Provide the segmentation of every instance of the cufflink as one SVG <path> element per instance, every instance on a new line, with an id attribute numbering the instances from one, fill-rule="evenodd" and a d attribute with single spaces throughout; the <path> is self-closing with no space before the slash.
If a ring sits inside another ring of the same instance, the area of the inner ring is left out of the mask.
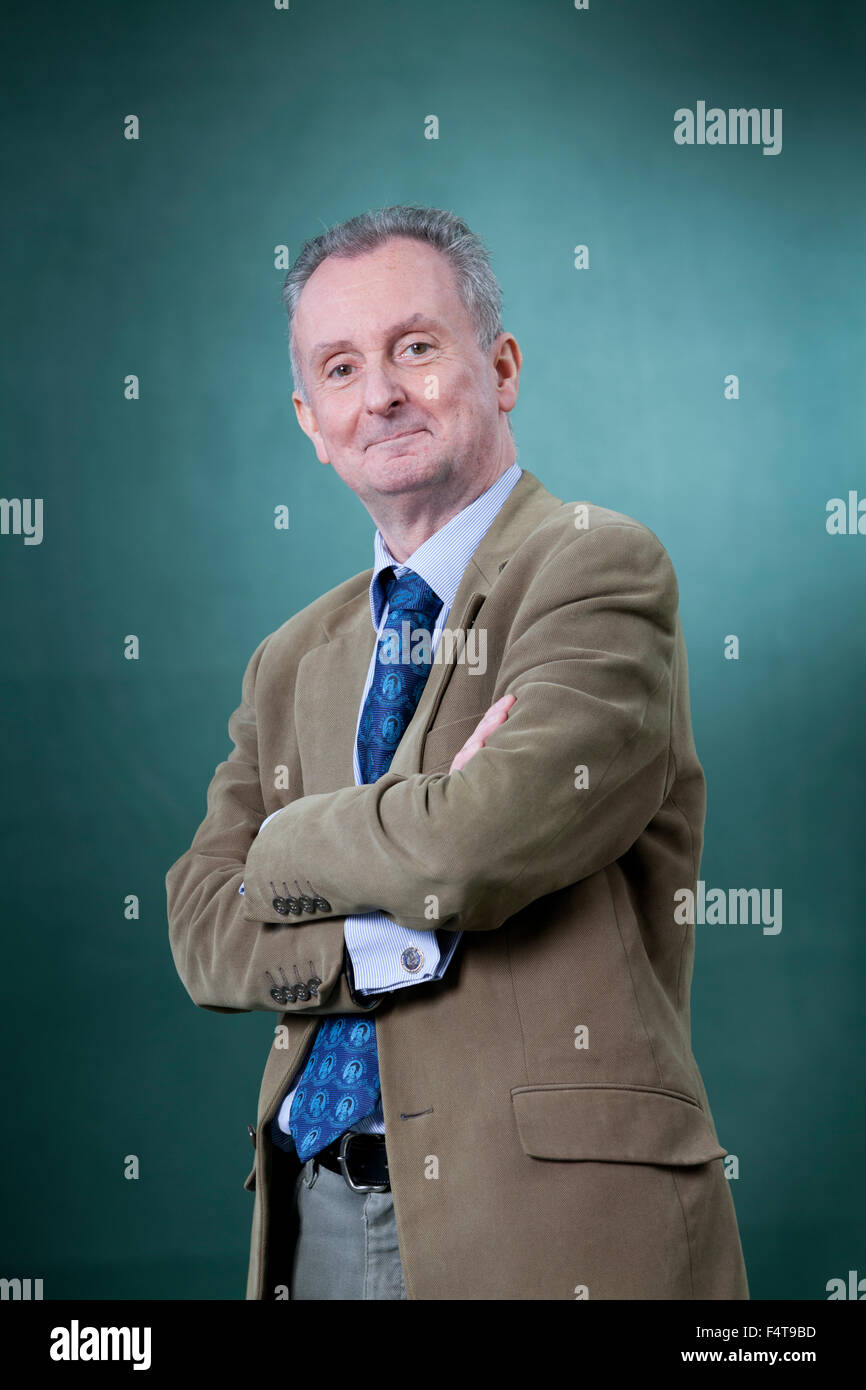
<path id="1" fill-rule="evenodd" d="M 424 960 L 423 954 L 416 947 L 412 946 L 405 949 L 402 953 L 400 958 L 403 969 L 410 973 L 415 973 L 423 966 Z"/>

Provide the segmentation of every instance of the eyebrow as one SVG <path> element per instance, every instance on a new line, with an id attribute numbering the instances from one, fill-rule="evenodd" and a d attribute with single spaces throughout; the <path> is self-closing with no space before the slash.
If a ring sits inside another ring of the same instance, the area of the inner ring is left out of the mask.
<path id="1" fill-rule="evenodd" d="M 388 329 L 386 335 L 389 340 L 395 340 L 413 328 L 422 325 L 436 329 L 442 328 L 436 321 L 419 312 L 417 312 Z M 315 345 L 310 354 L 310 362 L 316 365 L 332 354 L 343 351 L 351 350 L 354 345 L 348 338 L 339 340 L 321 342 Z"/>

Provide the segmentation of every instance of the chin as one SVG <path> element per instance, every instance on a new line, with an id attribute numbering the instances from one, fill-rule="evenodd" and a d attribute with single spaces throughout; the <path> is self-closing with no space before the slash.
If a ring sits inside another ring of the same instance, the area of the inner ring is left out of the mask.
<path id="1" fill-rule="evenodd" d="M 412 456 L 398 456 L 367 472 L 368 479 L 378 492 L 393 492 L 425 486 L 442 480 L 450 474 L 450 466 L 447 460 L 433 458 Z"/>

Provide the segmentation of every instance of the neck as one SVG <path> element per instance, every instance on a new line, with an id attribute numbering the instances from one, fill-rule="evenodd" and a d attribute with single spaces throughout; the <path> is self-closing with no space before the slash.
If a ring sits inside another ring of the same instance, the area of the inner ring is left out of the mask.
<path id="1" fill-rule="evenodd" d="M 452 487 L 444 487 L 439 483 L 434 494 L 425 496 L 410 493 L 399 496 L 377 498 L 375 507 L 368 508 L 390 553 L 398 563 L 404 563 L 428 539 L 491 487 L 514 462 L 513 456 L 502 461 L 497 471 L 474 476 L 468 479 L 451 479 Z"/>

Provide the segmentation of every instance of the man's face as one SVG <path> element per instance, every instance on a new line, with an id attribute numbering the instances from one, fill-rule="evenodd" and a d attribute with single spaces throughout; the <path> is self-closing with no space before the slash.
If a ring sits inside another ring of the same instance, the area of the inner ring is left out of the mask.
<path id="1" fill-rule="evenodd" d="M 374 251 L 352 259 L 328 257 L 304 285 L 294 319 L 295 347 L 310 397 L 308 408 L 296 392 L 293 398 L 300 425 L 313 441 L 320 462 L 332 464 L 341 478 L 367 504 L 384 495 L 462 485 L 471 478 L 489 486 L 511 459 L 504 452 L 510 439 L 505 414 L 516 402 L 520 355 L 515 339 L 502 333 L 486 354 L 479 347 L 471 320 L 460 299 L 451 265 L 444 255 L 417 239 L 394 237 Z"/>

